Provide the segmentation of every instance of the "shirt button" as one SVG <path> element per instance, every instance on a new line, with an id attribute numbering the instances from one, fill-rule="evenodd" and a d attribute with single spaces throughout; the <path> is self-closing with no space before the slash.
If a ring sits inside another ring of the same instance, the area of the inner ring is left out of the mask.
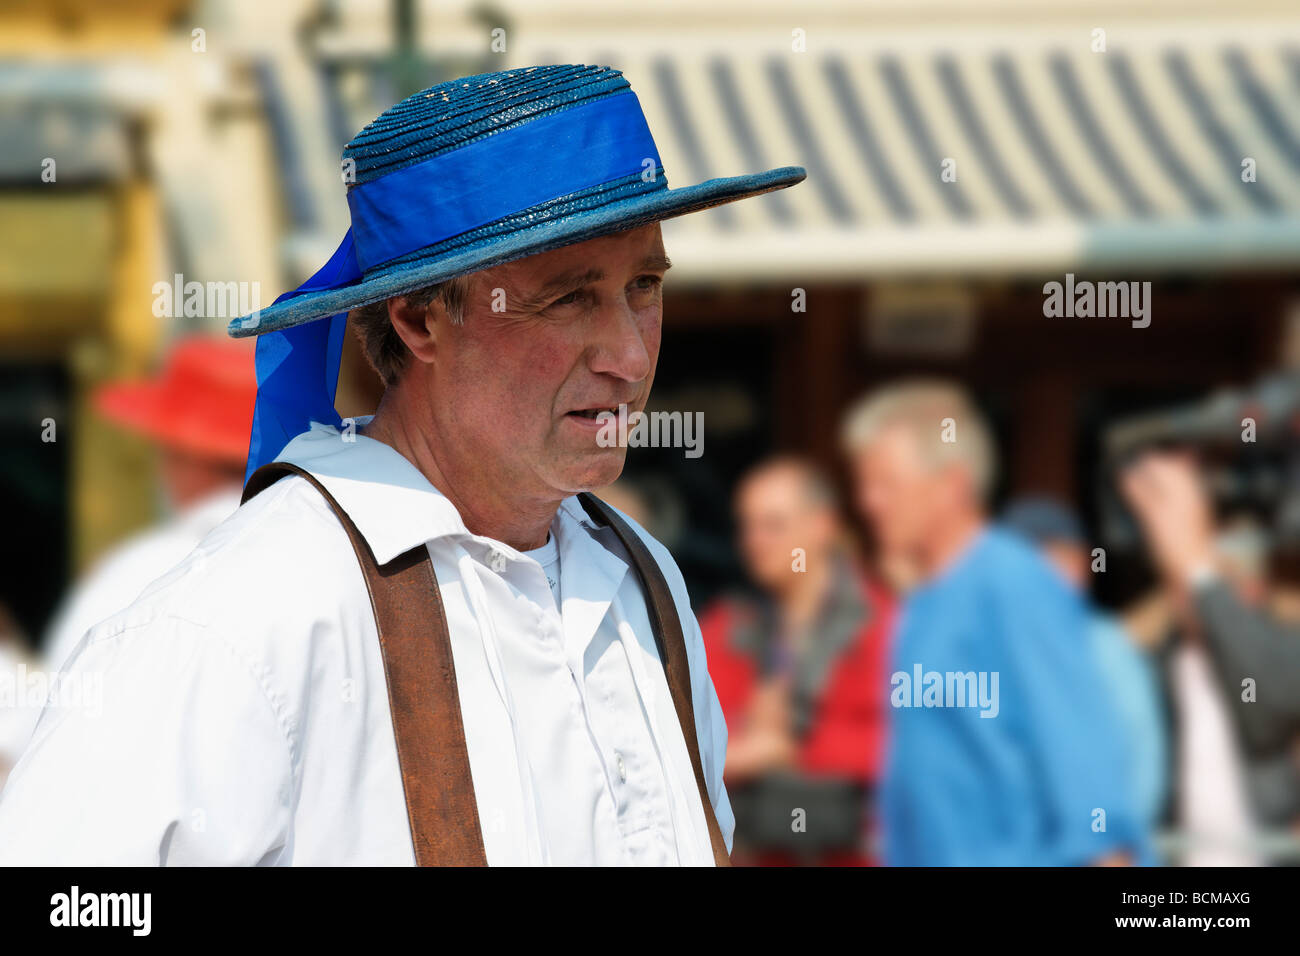
<path id="1" fill-rule="evenodd" d="M 624 759 L 621 753 L 616 752 L 616 758 L 617 768 L 621 782 L 626 782 L 627 778 L 627 773 Z"/>
<path id="2" fill-rule="evenodd" d="M 505 570 L 507 563 L 507 559 L 503 552 L 493 550 L 489 557 L 489 565 L 492 570 L 497 573 L 501 573 Z"/>

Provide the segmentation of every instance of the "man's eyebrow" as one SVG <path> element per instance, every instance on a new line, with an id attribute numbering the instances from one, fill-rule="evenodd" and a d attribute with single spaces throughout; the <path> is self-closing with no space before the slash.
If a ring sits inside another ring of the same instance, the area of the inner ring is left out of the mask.
<path id="1" fill-rule="evenodd" d="M 538 297 L 545 297 L 569 290 L 579 288 L 590 283 L 602 281 L 605 277 L 604 271 L 596 266 L 581 272 L 573 271 L 561 274 L 547 281 L 538 292 Z M 635 272 L 654 271 L 667 271 L 672 264 L 668 257 L 661 253 L 650 253 L 634 268 Z"/>
<path id="2" fill-rule="evenodd" d="M 588 284 L 601 281 L 606 277 L 603 270 L 594 266 L 581 272 L 573 271 L 563 273 L 547 281 L 537 292 L 537 298 L 545 298 L 567 290 L 579 288 Z"/>
<path id="3" fill-rule="evenodd" d="M 590 283 L 598 282 L 606 278 L 603 269 L 593 267 L 580 272 L 574 271 L 563 273 L 550 279 L 535 292 L 519 304 L 524 310 L 543 306 L 553 298 L 577 289 Z M 666 272 L 672 265 L 671 261 L 665 254 L 653 253 L 646 256 L 636 267 L 637 272 L 652 271 Z"/>

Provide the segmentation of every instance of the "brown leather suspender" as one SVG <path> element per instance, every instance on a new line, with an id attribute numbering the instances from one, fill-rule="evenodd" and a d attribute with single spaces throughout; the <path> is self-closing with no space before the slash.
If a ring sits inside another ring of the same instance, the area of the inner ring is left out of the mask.
<path id="1" fill-rule="evenodd" d="M 426 546 L 420 544 L 381 566 L 350 517 L 314 476 L 299 467 L 275 461 L 255 471 L 244 488 L 243 501 L 247 501 L 279 479 L 296 473 L 315 486 L 338 517 L 357 555 L 372 604 L 384 664 L 391 714 L 417 866 L 449 865 L 486 866 L 486 859 L 463 727 L 453 658 L 443 605 Z"/>
<path id="2" fill-rule="evenodd" d="M 646 607 L 671 695 L 688 750 L 705 815 L 716 866 L 732 865 L 707 789 L 697 737 L 691 690 L 688 658 L 679 616 L 669 587 L 658 564 L 638 534 L 607 504 L 588 492 L 578 495 L 582 506 L 597 524 L 610 526 L 628 552 L 646 598 Z"/>
<path id="3" fill-rule="evenodd" d="M 310 472 L 285 462 L 273 462 L 258 469 L 250 478 L 242 494 L 245 502 L 286 475 L 300 475 L 314 486 L 335 513 L 350 539 L 361 567 L 374 612 L 384 665 L 399 762 L 417 866 L 487 865 L 464 732 L 449 633 L 440 592 L 427 548 L 420 544 L 381 566 L 348 514 Z M 679 617 L 664 575 L 640 538 L 620 516 L 593 495 L 579 495 L 583 507 L 596 523 L 611 527 L 628 552 L 647 598 L 646 606 L 703 805 L 716 865 L 731 865 L 705 782 L 694 721 L 688 661 Z"/>

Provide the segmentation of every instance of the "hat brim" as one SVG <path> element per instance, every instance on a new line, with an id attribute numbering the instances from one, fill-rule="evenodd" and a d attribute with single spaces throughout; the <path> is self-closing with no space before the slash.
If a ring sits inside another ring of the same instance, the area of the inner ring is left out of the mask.
<path id="1" fill-rule="evenodd" d="M 227 330 L 232 337 L 247 337 L 296 326 L 500 264 L 592 239 L 792 186 L 807 178 L 803 167 L 779 167 L 757 174 L 714 179 L 692 186 L 665 189 L 539 223 L 502 237 L 496 237 L 447 253 L 405 262 L 399 267 L 339 288 L 306 293 L 233 320 Z"/>

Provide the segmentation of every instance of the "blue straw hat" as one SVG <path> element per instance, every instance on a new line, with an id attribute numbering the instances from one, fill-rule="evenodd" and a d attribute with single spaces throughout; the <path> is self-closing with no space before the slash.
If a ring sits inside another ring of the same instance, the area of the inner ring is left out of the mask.
<path id="1" fill-rule="evenodd" d="M 807 176 L 801 167 L 785 167 L 670 189 L 638 100 L 619 70 L 597 66 L 559 64 L 482 74 L 435 85 L 393 106 L 361 131 L 344 150 L 342 165 L 352 225 L 329 262 L 309 280 L 268 307 L 230 322 L 229 333 L 236 337 L 256 335 L 259 390 L 248 467 L 250 474 L 314 421 L 339 424 L 333 401 L 348 310 L 524 257 L 793 185 Z"/>
<path id="2" fill-rule="evenodd" d="M 353 222 L 350 232 L 358 273 L 327 287 L 307 289 L 230 323 L 229 333 L 236 337 L 260 334 L 300 324 L 519 258 L 793 185 L 807 176 L 801 167 L 785 167 L 670 189 L 635 94 L 619 70 L 600 66 L 556 65 L 482 74 L 435 85 L 396 104 L 363 129 L 343 151 L 343 165 Z"/>

